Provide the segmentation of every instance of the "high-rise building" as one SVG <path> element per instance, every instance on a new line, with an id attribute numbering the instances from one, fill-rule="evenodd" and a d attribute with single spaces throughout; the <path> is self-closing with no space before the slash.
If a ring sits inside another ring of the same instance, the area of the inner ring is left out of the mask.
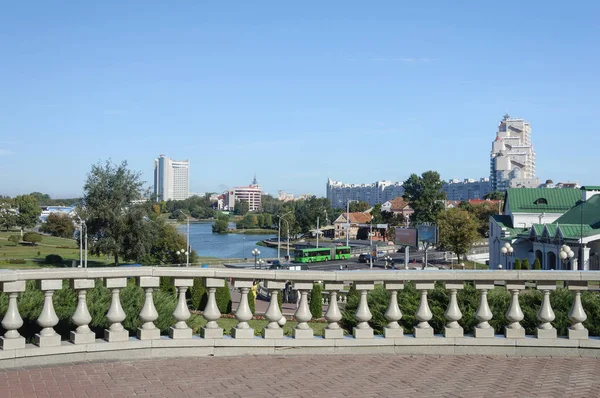
<path id="1" fill-rule="evenodd" d="M 345 208 L 348 200 L 356 200 L 366 202 L 372 206 L 386 202 L 403 195 L 404 189 L 401 182 L 384 181 L 380 181 L 370 184 L 348 184 L 328 179 L 327 186 L 327 198 L 330 202 L 333 208 Z"/>
<path id="2" fill-rule="evenodd" d="M 492 191 L 504 191 L 510 187 L 527 187 L 531 188 L 539 186 L 539 181 L 536 177 L 536 166 L 535 155 L 531 139 L 531 128 L 530 123 L 518 118 L 511 118 L 507 113 L 499 124 L 495 140 L 493 141 L 490 159 L 490 182 Z"/>
<path id="3" fill-rule="evenodd" d="M 189 160 L 179 161 L 171 159 L 161 154 L 158 158 L 154 160 L 154 197 L 156 201 L 179 200 L 183 200 L 189 198 Z"/>

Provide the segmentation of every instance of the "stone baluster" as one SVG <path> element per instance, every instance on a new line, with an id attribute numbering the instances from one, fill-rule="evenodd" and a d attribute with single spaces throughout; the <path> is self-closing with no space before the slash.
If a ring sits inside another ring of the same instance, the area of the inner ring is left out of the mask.
<path id="1" fill-rule="evenodd" d="M 173 278 L 171 281 L 172 285 L 178 290 L 178 302 L 173 314 L 173 316 L 177 322 L 174 326 L 170 327 L 169 332 L 169 336 L 173 339 L 192 339 L 192 329 L 187 325 L 186 321 L 190 318 L 191 314 L 188 308 L 186 297 L 186 291 L 193 286 L 193 279 L 181 279 Z"/>
<path id="2" fill-rule="evenodd" d="M 95 333 L 88 327 L 92 319 L 87 306 L 87 302 L 86 298 L 87 294 L 87 290 L 94 288 L 95 282 L 93 279 L 70 279 L 70 285 L 72 289 L 78 292 L 78 301 L 76 309 L 71 319 L 73 323 L 77 326 L 76 330 L 70 332 L 70 341 L 75 344 L 83 344 L 94 343 L 96 338 Z"/>
<path id="3" fill-rule="evenodd" d="M 416 290 L 420 291 L 420 302 L 415 317 L 420 322 L 414 327 L 415 338 L 426 338 L 434 336 L 434 331 L 428 321 L 432 319 L 432 313 L 429 307 L 427 298 L 428 290 L 432 290 L 434 287 L 434 282 L 419 282 L 415 284 Z"/>
<path id="4" fill-rule="evenodd" d="M 492 338 L 495 336 L 495 332 L 493 328 L 488 322 L 493 318 L 493 314 L 490 309 L 487 298 L 488 291 L 494 289 L 494 285 L 493 281 L 477 281 L 475 284 L 476 289 L 480 290 L 480 302 L 475 315 L 476 319 L 480 322 L 475 326 L 475 338 Z"/>
<path id="5" fill-rule="evenodd" d="M 362 282 L 355 282 L 356 290 L 360 292 L 360 300 L 355 314 L 355 318 L 358 322 L 356 326 L 353 329 L 353 336 L 357 339 L 368 339 L 373 338 L 374 331 L 368 323 L 368 321 L 372 319 L 372 314 L 369 309 L 367 297 L 368 291 L 374 289 L 374 283 Z"/>
<path id="6" fill-rule="evenodd" d="M 285 286 L 285 282 L 273 281 L 270 280 L 265 283 L 266 287 L 270 292 L 270 301 L 265 316 L 269 322 L 262 331 L 263 338 L 268 339 L 283 339 L 283 330 L 278 322 L 283 318 L 282 314 L 279 308 L 278 299 L 278 295 Z"/>
<path id="7" fill-rule="evenodd" d="M 120 289 L 121 289 L 127 286 L 127 278 L 106 278 L 104 281 L 105 287 L 111 290 L 112 294 L 111 304 L 106 316 L 109 322 L 109 328 L 104 330 L 104 339 L 110 342 L 118 342 L 127 341 L 129 338 L 129 332 L 123 327 L 122 322 L 126 319 L 126 315 L 121 305 L 120 298 Z"/>
<path id="8" fill-rule="evenodd" d="M 313 331 L 309 326 L 307 322 L 311 320 L 312 315 L 308 305 L 308 292 L 312 290 L 313 284 L 305 282 L 294 282 L 294 288 L 301 296 L 298 307 L 294 315 L 298 323 L 293 331 L 293 337 L 297 339 L 312 339 L 314 335 Z"/>
<path id="9" fill-rule="evenodd" d="M 253 315 L 250 308 L 248 300 L 248 294 L 253 285 L 253 280 L 238 280 L 236 279 L 233 286 L 241 290 L 241 297 L 239 305 L 235 312 L 235 316 L 239 323 L 232 329 L 232 337 L 238 339 L 250 339 L 254 338 L 254 329 L 249 326 L 248 321 L 251 320 Z"/>
<path id="10" fill-rule="evenodd" d="M 556 289 L 556 282 L 543 281 L 537 284 L 537 289 L 543 292 L 543 296 L 542 303 L 536 317 L 540 321 L 540 325 L 536 328 L 536 335 L 538 339 L 557 338 L 557 330 L 552 326 L 551 322 L 555 320 L 555 315 L 552 309 L 550 301 L 550 292 Z"/>
<path id="11" fill-rule="evenodd" d="M 445 326 L 444 335 L 447 338 L 453 338 L 464 337 L 464 332 L 458 321 L 463 317 L 457 302 L 457 291 L 464 288 L 463 283 L 450 283 L 446 282 L 445 287 L 450 293 L 450 298 L 448 306 L 444 316 L 448 322 Z"/>
<path id="12" fill-rule="evenodd" d="M 224 286 L 225 282 L 223 279 L 211 278 L 203 278 L 204 284 L 207 291 L 207 302 L 202 316 L 209 322 L 203 327 L 202 326 L 200 336 L 206 339 L 213 338 L 223 338 L 223 329 L 219 327 L 216 321 L 221 317 L 221 315 L 216 302 L 216 289 Z"/>
<path id="13" fill-rule="evenodd" d="M 21 336 L 18 330 L 23 324 L 23 320 L 19 313 L 17 301 L 18 294 L 25 291 L 26 287 L 26 281 L 22 280 L 20 281 L 4 282 L 0 285 L 2 288 L 2 292 L 7 293 L 9 298 L 7 310 L 2 320 L 1 325 L 6 331 L 4 336 L 0 337 L 0 347 L 3 350 L 18 349 L 25 349 L 25 338 Z"/>
<path id="14" fill-rule="evenodd" d="M 342 339 L 344 336 L 344 330 L 339 326 L 338 322 L 342 319 L 342 315 L 339 309 L 338 302 L 338 292 L 341 291 L 344 287 L 343 283 L 335 283 L 325 283 L 324 287 L 325 291 L 328 291 L 330 295 L 330 302 L 325 317 L 328 323 L 327 327 L 324 330 L 324 339 Z"/>
<path id="15" fill-rule="evenodd" d="M 403 337 L 403 329 L 398 322 L 403 316 L 398 304 L 398 291 L 404 289 L 404 284 L 397 282 L 385 282 L 385 288 L 390 291 L 390 301 L 387 309 L 384 315 L 388 322 L 388 323 L 384 328 L 384 334 L 385 338 L 399 338 Z"/>
<path id="16" fill-rule="evenodd" d="M 572 325 L 568 329 L 568 339 L 589 339 L 589 334 L 588 329 L 584 327 L 582 322 L 586 321 L 587 317 L 581 302 L 581 292 L 588 290 L 588 282 L 586 281 L 568 282 L 568 289 L 574 292 L 573 304 L 568 315 Z"/>
<path id="17" fill-rule="evenodd" d="M 158 313 L 155 307 L 153 299 L 153 293 L 154 289 L 159 287 L 160 283 L 160 277 L 140 276 L 141 277 L 136 277 L 137 285 L 145 290 L 145 299 L 144 304 L 140 312 L 139 317 L 142 324 L 137 331 L 137 336 L 139 340 L 152 340 L 160 338 L 160 330 L 156 327 L 154 323 L 158 318 Z"/>
<path id="18" fill-rule="evenodd" d="M 520 323 L 524 318 L 524 316 L 519 303 L 519 291 L 524 289 L 526 285 L 522 282 L 507 282 L 506 289 L 511 292 L 512 295 L 510 305 L 505 315 L 509 323 L 505 329 L 505 338 L 525 338 L 525 330 Z"/>
<path id="19" fill-rule="evenodd" d="M 55 332 L 54 327 L 58 324 L 59 320 L 54 309 L 53 302 L 53 295 L 54 291 L 62 289 L 62 280 L 38 280 L 37 283 L 39 289 L 43 291 L 45 296 L 43 308 L 37 322 L 42 328 L 41 332 L 35 335 L 35 344 L 41 347 L 49 347 L 60 346 L 61 342 L 61 336 Z"/>

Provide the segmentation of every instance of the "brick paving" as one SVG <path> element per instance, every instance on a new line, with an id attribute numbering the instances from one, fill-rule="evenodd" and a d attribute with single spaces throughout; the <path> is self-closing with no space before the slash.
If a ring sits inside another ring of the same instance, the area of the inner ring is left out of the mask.
<path id="1" fill-rule="evenodd" d="M 456 356 L 340 355 L 319 355 L 315 356 L 277 356 L 213 357 L 83 363 L 48 367 L 41 366 L 0 371 L 0 397 L 130 397 L 134 396 L 161 397 L 257 397 L 273 396 L 285 398 L 300 397 L 395 397 L 399 396 L 422 397 L 585 397 L 600 396 L 600 360 L 592 358 L 532 358 Z"/>

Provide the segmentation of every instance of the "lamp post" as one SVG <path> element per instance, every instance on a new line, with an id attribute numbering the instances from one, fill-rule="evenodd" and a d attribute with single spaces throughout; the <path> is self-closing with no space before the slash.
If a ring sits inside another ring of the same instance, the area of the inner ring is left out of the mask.
<path id="1" fill-rule="evenodd" d="M 260 255 L 260 251 L 256 248 L 254 249 L 253 249 L 251 253 L 255 258 L 255 268 L 258 268 L 258 256 Z"/>
<path id="2" fill-rule="evenodd" d="M 568 265 L 575 254 L 569 246 L 565 244 L 561 248 L 559 253 L 559 257 L 561 261 L 563 264 L 563 268 L 567 266 L 569 266 Z"/>
<path id="3" fill-rule="evenodd" d="M 189 253 L 185 249 L 181 249 L 181 250 L 176 251 L 176 255 L 177 255 L 179 259 L 180 254 L 181 256 L 185 255 L 187 259 L 188 257 L 189 259 Z"/>
<path id="4" fill-rule="evenodd" d="M 506 242 L 504 246 L 501 249 L 501 253 L 505 258 L 505 266 L 507 270 L 508 268 L 508 257 L 513 255 L 514 249 L 509 242 Z"/>

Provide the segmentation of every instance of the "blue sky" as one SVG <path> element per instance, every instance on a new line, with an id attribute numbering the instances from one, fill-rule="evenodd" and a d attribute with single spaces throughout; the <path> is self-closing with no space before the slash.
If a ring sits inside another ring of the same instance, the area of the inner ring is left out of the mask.
<path id="1" fill-rule="evenodd" d="M 600 184 L 600 179 L 592 165 L 597 163 L 600 140 L 597 118 L 600 106 L 598 2 L 433 2 L 220 2 L 188 1 L 170 2 L 21 2 L 4 3 L 0 21 L 0 194 L 11 195 L 40 191 L 59 197 L 79 195 L 91 164 L 104 159 L 125 160 L 151 184 L 154 158 L 160 154 L 191 161 L 191 191 L 214 191 L 251 182 L 254 173 L 267 192 L 274 194 L 279 190 L 324 195 L 327 178 L 355 183 L 367 183 L 382 179 L 402 181 L 412 172 L 438 170 L 444 179 L 489 176 L 489 153 L 497 125 L 505 113 L 531 121 L 539 179 L 576 180 L 585 184 Z"/>

